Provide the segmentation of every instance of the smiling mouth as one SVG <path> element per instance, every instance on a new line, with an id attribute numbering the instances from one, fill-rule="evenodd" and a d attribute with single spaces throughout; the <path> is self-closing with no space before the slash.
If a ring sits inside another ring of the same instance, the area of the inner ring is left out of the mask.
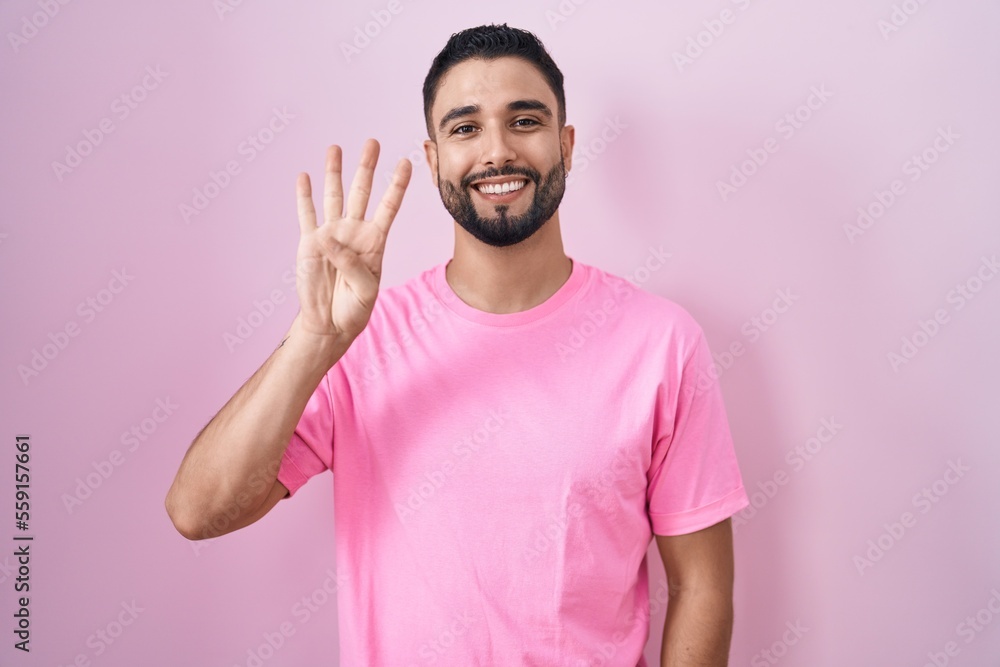
<path id="1" fill-rule="evenodd" d="M 500 183 L 484 183 L 472 186 L 478 191 L 483 194 L 496 195 L 504 195 L 521 190 L 527 183 L 526 179 L 514 179 Z"/>

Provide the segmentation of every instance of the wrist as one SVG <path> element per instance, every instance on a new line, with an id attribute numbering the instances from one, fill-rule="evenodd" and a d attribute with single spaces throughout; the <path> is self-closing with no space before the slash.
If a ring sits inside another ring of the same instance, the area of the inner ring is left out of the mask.
<path id="1" fill-rule="evenodd" d="M 354 337 L 338 334 L 322 334 L 305 329 L 302 323 L 300 311 L 296 316 L 279 347 L 289 348 L 305 356 L 309 361 L 323 365 L 325 370 L 329 370 L 347 350 L 353 342 Z"/>

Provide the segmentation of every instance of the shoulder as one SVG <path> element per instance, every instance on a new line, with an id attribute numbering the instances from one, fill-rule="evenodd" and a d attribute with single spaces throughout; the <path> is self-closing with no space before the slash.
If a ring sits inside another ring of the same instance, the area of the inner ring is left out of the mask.
<path id="1" fill-rule="evenodd" d="M 693 346 L 704 333 L 701 325 L 686 307 L 672 298 L 649 291 L 642 283 L 634 282 L 614 273 L 592 265 L 585 265 L 590 275 L 590 293 L 587 298 L 588 306 L 592 308 L 596 305 L 606 312 L 618 310 L 621 318 L 628 327 L 641 332 L 654 339 L 670 338 L 687 348 Z"/>

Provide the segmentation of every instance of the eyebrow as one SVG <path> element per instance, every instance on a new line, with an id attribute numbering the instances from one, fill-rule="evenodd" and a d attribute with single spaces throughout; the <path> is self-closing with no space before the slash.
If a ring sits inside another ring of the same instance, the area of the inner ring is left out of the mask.
<path id="1" fill-rule="evenodd" d="M 548 118 L 552 118 L 553 114 L 547 105 L 540 101 L 535 99 L 523 99 L 510 102 L 506 107 L 508 111 L 536 111 L 540 112 Z M 439 131 L 443 131 L 446 125 L 450 122 L 461 117 L 478 114 L 482 109 L 479 105 L 467 105 L 454 108 L 447 112 L 439 123 Z"/>

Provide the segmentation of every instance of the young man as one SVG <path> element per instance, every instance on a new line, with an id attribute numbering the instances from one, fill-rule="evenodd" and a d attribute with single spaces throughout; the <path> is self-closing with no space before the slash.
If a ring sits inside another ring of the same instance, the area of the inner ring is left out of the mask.
<path id="1" fill-rule="evenodd" d="M 455 225 L 454 257 L 399 286 L 379 291 L 384 244 L 412 171 L 404 158 L 371 220 L 365 218 L 379 144 L 367 141 L 344 209 L 339 146 L 327 152 L 323 225 L 317 225 L 308 175 L 299 174 L 299 311 L 283 343 L 193 441 L 167 497 L 167 510 L 180 533 L 193 540 L 248 526 L 323 470 L 333 470 L 341 653 L 342 665 L 642 665 L 650 625 L 646 552 L 654 534 L 668 574 L 669 592 L 662 665 L 727 665 L 732 624 L 733 555 L 730 516 L 748 505 L 709 348 L 699 325 L 683 307 L 564 254 L 558 209 L 572 162 L 574 127 L 566 125 L 562 75 L 533 34 L 502 25 L 473 28 L 454 35 L 435 59 L 425 82 L 426 154 L 432 178 Z"/>

